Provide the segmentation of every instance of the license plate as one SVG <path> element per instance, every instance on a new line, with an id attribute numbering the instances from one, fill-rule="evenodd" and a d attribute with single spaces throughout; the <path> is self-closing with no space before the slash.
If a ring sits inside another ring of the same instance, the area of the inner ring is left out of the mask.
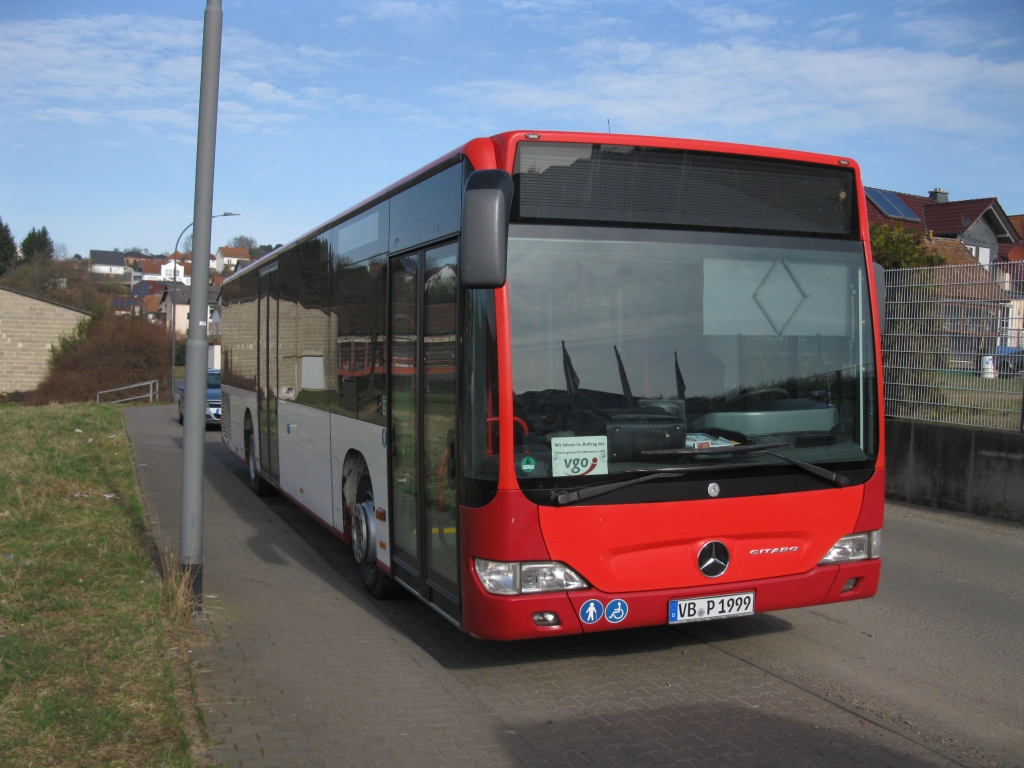
<path id="1" fill-rule="evenodd" d="M 754 614 L 754 591 L 734 594 L 712 596 L 690 599 L 669 601 L 669 624 L 695 622 L 744 615 Z"/>

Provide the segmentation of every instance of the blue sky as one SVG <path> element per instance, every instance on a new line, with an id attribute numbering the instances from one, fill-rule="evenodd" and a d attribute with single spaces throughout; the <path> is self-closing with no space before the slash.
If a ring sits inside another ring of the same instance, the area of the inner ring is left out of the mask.
<path id="1" fill-rule="evenodd" d="M 860 161 L 868 185 L 922 194 L 939 185 L 957 199 L 997 195 L 1008 213 L 1024 213 L 1024 4 L 1020 0 L 832 3 L 766 0 L 717 5 L 670 0 L 639 3 L 563 0 L 300 2 L 226 0 L 214 210 L 241 212 L 243 217 L 214 220 L 214 247 L 241 233 L 263 242 L 285 242 L 470 138 L 516 128 L 587 130 L 625 132 L 743 142 L 841 154 Z M 20 239 L 32 227 L 45 225 L 70 253 L 136 246 L 167 253 L 192 214 L 202 18 L 205 2 L 2 1 L 0 5 L 0 216 Z"/>

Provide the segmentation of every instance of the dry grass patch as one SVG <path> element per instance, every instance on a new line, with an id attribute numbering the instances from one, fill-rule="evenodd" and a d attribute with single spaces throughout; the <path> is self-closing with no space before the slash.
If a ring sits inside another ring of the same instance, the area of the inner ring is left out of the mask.
<path id="1" fill-rule="evenodd" d="M 29 407 L 0 406 L 0 560 L 0 764 L 11 767 L 57 765 L 94 766 L 192 766 L 174 671 L 169 607 L 176 601 L 171 590 L 163 590 L 142 542 L 143 510 L 134 488 L 131 451 L 124 434 L 120 407 L 88 405 Z M 179 627 L 188 622 L 181 609 L 174 614 Z"/>

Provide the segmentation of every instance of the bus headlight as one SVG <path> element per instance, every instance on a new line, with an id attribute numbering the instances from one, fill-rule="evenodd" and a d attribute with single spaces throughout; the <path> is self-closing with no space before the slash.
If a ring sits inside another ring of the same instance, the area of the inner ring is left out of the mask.
<path id="1" fill-rule="evenodd" d="M 843 537 L 834 545 L 826 556 L 820 561 L 819 565 L 849 562 L 880 557 L 881 551 L 881 530 L 855 534 Z"/>
<path id="2" fill-rule="evenodd" d="M 485 590 L 492 594 L 510 595 L 572 590 L 588 588 L 587 582 L 578 574 L 563 563 L 555 562 L 501 562 L 475 558 L 474 563 L 476 572 Z"/>
<path id="3" fill-rule="evenodd" d="M 559 562 L 527 562 L 521 564 L 521 573 L 520 586 L 521 592 L 525 594 L 530 593 L 583 589 L 589 586 L 576 572 Z"/>

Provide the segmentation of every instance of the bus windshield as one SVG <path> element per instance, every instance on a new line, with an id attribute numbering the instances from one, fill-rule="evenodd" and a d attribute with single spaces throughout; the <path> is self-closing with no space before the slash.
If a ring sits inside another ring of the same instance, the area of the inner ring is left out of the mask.
<path id="1" fill-rule="evenodd" d="M 705 477 L 713 462 L 764 466 L 767 461 L 785 465 L 782 454 L 807 463 L 866 469 L 876 453 L 877 418 L 874 349 L 863 244 L 851 240 L 625 228 L 513 225 L 508 246 L 508 282 L 512 342 L 516 472 L 524 489 L 542 488 L 598 481 L 597 475 L 621 475 L 660 468 L 701 465 Z M 766 449 L 729 452 L 730 446 L 765 445 Z"/>

